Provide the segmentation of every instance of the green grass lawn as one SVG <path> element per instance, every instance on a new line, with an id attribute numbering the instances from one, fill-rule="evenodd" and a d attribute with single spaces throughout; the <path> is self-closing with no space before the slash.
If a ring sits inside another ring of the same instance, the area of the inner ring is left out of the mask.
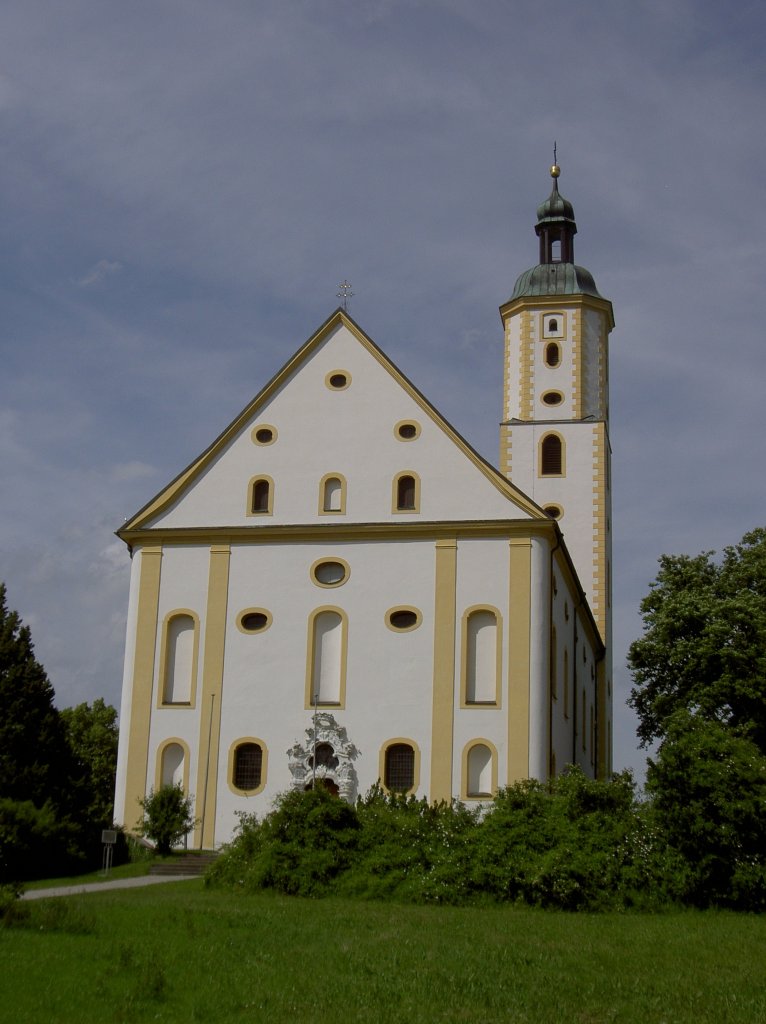
<path id="1" fill-rule="evenodd" d="M 519 1022 L 577 1024 L 628 1022 L 651 1024 L 758 1022 L 766 1020 L 766 918 L 729 913 L 573 914 L 508 907 L 480 909 L 403 906 L 332 899 L 312 901 L 270 895 L 250 896 L 204 890 L 200 881 L 26 903 L 32 916 L 23 927 L 0 927 L 0 1021 L 16 1024 L 87 1024 L 99 1022 L 206 1022 L 267 1021 L 271 1024 L 374 1022 Z"/>

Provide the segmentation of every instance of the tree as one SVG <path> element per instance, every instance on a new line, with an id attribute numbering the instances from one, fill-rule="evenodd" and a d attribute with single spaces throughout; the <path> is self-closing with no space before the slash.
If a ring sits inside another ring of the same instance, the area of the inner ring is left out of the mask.
<path id="1" fill-rule="evenodd" d="M 109 827 L 113 820 L 113 808 L 118 738 L 117 711 L 98 697 L 92 704 L 82 703 L 74 707 L 62 709 L 61 715 L 67 739 L 73 758 L 74 776 L 72 782 L 78 794 L 78 801 L 83 815 L 90 825 L 96 827 Z"/>
<path id="2" fill-rule="evenodd" d="M 0 796 L 19 801 L 30 801 L 39 809 L 49 800 L 59 809 L 66 806 L 70 774 L 71 758 L 60 714 L 53 705 L 54 691 L 41 664 L 35 659 L 29 627 L 23 626 L 17 612 L 7 610 L 5 585 L 0 582 Z"/>
<path id="3" fill-rule="evenodd" d="M 739 544 L 725 549 L 721 562 L 715 561 L 711 551 L 694 557 L 662 555 L 659 572 L 641 606 L 645 635 L 631 645 L 628 658 L 635 682 L 629 702 L 639 716 L 638 734 L 643 746 L 666 735 L 670 720 L 680 710 L 686 710 L 703 719 L 723 724 L 752 739 L 762 753 L 766 751 L 766 529 L 761 528 L 745 535 Z"/>
<path id="4" fill-rule="evenodd" d="M 647 790 L 651 797 L 654 816 L 666 840 L 681 856 L 685 864 L 685 876 L 681 888 L 683 897 L 696 905 L 723 904 L 750 910 L 766 909 L 766 755 L 749 739 L 727 725 L 679 710 L 668 720 L 666 733 L 656 760 L 650 759 L 647 776 Z"/>
<path id="5" fill-rule="evenodd" d="M 139 828 L 140 834 L 153 841 L 159 854 L 168 855 L 172 849 L 197 823 L 192 812 L 192 796 L 186 797 L 180 784 L 162 786 L 158 791 L 150 790 L 149 796 L 138 799 L 144 815 Z"/>

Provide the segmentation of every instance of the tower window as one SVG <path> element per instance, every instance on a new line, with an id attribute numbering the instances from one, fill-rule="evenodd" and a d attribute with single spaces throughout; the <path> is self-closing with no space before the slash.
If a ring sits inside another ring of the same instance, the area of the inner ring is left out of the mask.
<path id="1" fill-rule="evenodd" d="M 544 437 L 541 443 L 541 475 L 561 476 L 563 472 L 563 446 L 561 438 L 557 435 L 553 434 L 549 434 Z"/>
<path id="2" fill-rule="evenodd" d="M 562 244 L 560 239 L 552 241 L 551 248 L 551 262 L 560 262 L 562 258 Z"/>
<path id="3" fill-rule="evenodd" d="M 561 359 L 560 346 L 555 342 L 549 342 L 545 348 L 545 362 L 546 366 L 553 368 L 560 365 Z"/>
<path id="4" fill-rule="evenodd" d="M 543 403 L 549 406 L 556 406 L 561 404 L 563 400 L 563 396 L 561 392 L 557 391 L 546 391 L 541 397 Z"/>
<path id="5" fill-rule="evenodd" d="M 557 332 L 559 328 L 558 324 L 558 320 L 554 318 L 551 318 L 548 323 L 548 328 L 549 332 L 553 333 Z"/>

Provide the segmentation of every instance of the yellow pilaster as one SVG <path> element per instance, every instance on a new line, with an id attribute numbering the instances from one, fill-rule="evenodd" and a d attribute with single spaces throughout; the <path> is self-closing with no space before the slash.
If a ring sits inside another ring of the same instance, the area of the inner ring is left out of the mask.
<path id="1" fill-rule="evenodd" d="M 435 563 L 434 658 L 431 754 L 430 801 L 450 800 L 452 796 L 452 776 L 455 668 L 457 543 L 455 539 L 436 541 Z"/>
<path id="2" fill-rule="evenodd" d="M 194 844 L 210 850 L 215 844 L 215 817 L 216 813 L 222 690 L 230 556 L 230 545 L 213 545 L 210 550 L 208 593 L 206 614 L 199 743 L 199 759 L 197 772 L 196 815 L 200 822 L 195 831 Z"/>
<path id="3" fill-rule="evenodd" d="M 128 829 L 135 829 L 142 817 L 138 801 L 146 795 L 149 739 L 157 630 L 162 552 L 162 546 L 143 547 L 137 557 L 141 559 L 132 688 L 130 729 L 126 771 L 125 824 Z"/>
<path id="4" fill-rule="evenodd" d="M 508 740 L 508 785 L 529 777 L 529 720 L 530 700 L 529 687 L 530 665 L 530 628 L 532 543 L 528 537 L 509 540 L 510 575 L 509 598 Z"/>

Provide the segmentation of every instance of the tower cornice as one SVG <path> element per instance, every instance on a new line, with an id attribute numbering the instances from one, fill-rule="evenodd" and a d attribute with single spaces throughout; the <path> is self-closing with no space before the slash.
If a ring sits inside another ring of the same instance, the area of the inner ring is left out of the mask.
<path id="1" fill-rule="evenodd" d="M 609 323 L 609 330 L 614 329 L 615 324 L 612 304 L 609 300 L 589 294 L 556 295 L 522 296 L 507 301 L 499 307 L 501 319 L 504 325 L 508 318 L 516 313 L 527 310 L 557 309 L 563 306 L 589 308 L 601 311 L 607 314 Z"/>

